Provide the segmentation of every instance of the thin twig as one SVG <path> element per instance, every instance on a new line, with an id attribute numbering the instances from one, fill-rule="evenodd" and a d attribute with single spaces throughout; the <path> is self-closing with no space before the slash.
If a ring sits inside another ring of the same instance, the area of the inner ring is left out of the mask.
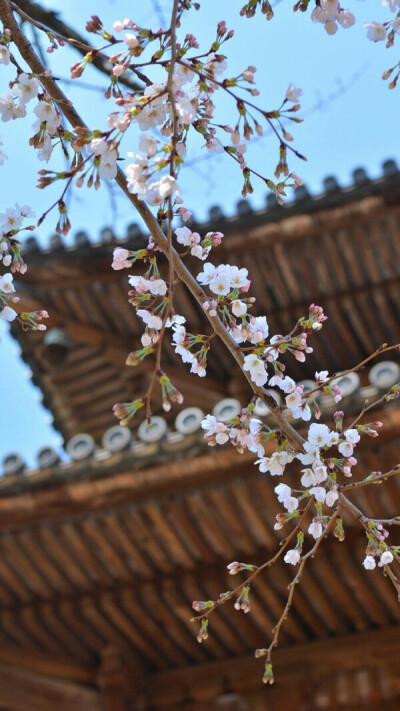
<path id="1" fill-rule="evenodd" d="M 389 352 L 395 350 L 400 350 L 400 343 L 395 345 L 389 346 L 385 345 L 381 346 L 373 353 L 355 366 L 339 373 L 337 373 L 331 376 L 325 381 L 318 386 L 311 390 L 307 392 L 307 397 L 309 397 L 316 392 L 322 389 L 333 381 L 337 380 L 347 375 L 358 371 L 365 365 L 379 355 L 383 353 Z"/>
<path id="2" fill-rule="evenodd" d="M 18 3 L 12 1 L 11 5 L 12 9 L 19 14 L 22 19 L 43 32 L 52 34 L 58 39 L 69 44 L 83 56 L 90 52 L 95 53 L 91 63 L 101 72 L 110 78 L 110 67 L 109 58 L 87 43 L 81 35 L 57 17 L 57 13 L 51 10 L 46 9 L 41 5 L 30 0 L 18 0 Z M 119 83 L 125 86 L 132 91 L 141 90 L 141 86 L 126 76 L 120 76 Z"/>
<path id="3" fill-rule="evenodd" d="M 237 595 L 243 587 L 249 585 L 253 580 L 257 576 L 265 569 L 272 566 L 279 558 L 295 535 L 299 530 L 307 514 L 315 500 L 312 496 L 306 507 L 302 513 L 295 527 L 286 538 L 280 542 L 278 552 L 273 557 L 257 568 L 241 583 L 235 588 L 223 597 L 217 600 L 212 608 L 210 608 L 200 615 L 194 617 L 193 620 L 200 621 L 203 619 L 208 618 L 213 611 Z"/>
<path id="4" fill-rule="evenodd" d="M 316 541 L 314 545 L 302 558 L 296 575 L 289 585 L 289 593 L 286 604 L 278 621 L 273 630 L 273 637 L 266 653 L 266 661 L 268 665 L 271 661 L 271 659 L 273 648 L 277 646 L 279 638 L 280 631 L 283 624 L 286 619 L 292 603 L 296 584 L 299 583 L 303 570 L 307 561 L 310 557 L 314 557 L 319 547 L 329 531 L 330 527 L 341 511 L 341 505 L 337 508 L 330 518 L 328 523 L 320 537 Z"/>
<path id="5" fill-rule="evenodd" d="M 375 476 L 371 475 L 360 481 L 351 483 L 344 485 L 338 487 L 338 490 L 347 492 L 348 491 L 370 485 L 380 484 L 395 475 L 400 473 L 400 465 L 396 465 L 393 469 Z"/>

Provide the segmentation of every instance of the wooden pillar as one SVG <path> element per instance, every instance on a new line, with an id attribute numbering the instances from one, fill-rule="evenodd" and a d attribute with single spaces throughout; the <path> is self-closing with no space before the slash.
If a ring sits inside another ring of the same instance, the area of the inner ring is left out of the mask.
<path id="1" fill-rule="evenodd" d="M 102 661 L 98 677 L 98 681 L 101 692 L 101 697 L 103 705 L 104 711 L 130 711 L 127 702 L 126 675 L 124 671 L 124 665 L 121 653 L 116 647 L 111 646 L 106 648 L 102 656 Z"/>

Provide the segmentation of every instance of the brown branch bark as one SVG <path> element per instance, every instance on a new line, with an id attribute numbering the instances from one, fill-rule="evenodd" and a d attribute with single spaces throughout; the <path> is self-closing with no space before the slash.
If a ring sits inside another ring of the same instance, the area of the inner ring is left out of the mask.
<path id="1" fill-rule="evenodd" d="M 71 46 L 81 55 L 85 56 L 91 49 L 95 49 L 89 45 L 85 37 L 72 28 L 59 17 L 56 11 L 44 8 L 42 5 L 32 0 L 15 0 L 14 5 L 21 9 L 21 11 L 37 22 L 43 25 L 49 30 L 55 33 L 72 40 Z M 95 55 L 91 64 L 96 67 L 99 71 L 110 78 L 110 67 L 107 60 L 103 55 Z M 136 91 L 142 87 L 127 76 L 120 76 L 119 83 L 125 86 L 132 91 Z M 26 21 L 30 20 L 22 18 Z"/>

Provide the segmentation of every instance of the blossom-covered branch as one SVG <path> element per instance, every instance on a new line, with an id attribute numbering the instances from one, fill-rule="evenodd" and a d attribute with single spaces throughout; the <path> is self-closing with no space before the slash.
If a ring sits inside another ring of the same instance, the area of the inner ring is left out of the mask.
<path id="1" fill-rule="evenodd" d="M 366 403 L 350 425 L 342 410 L 335 410 L 331 421 L 322 422 L 317 398 L 321 391 L 337 405 L 342 399 L 339 377 L 360 370 L 372 359 L 399 347 L 385 345 L 345 373 L 316 372 L 314 386 L 308 391 L 289 374 L 292 361 L 304 364 L 328 316 L 314 302 L 287 334 L 270 334 L 267 316 L 256 312 L 255 297 L 251 295 L 251 276 L 243 265 L 213 262 L 224 236 L 219 230 L 201 235 L 189 228 L 191 212 L 185 202 L 180 173 L 193 134 L 200 136 L 207 151 L 223 151 L 238 164 L 244 181 L 242 195 L 252 191 L 251 174 L 261 177 L 281 202 L 288 186 L 298 186 L 302 180 L 288 169 L 287 154 L 301 155 L 290 145 L 292 138 L 282 125 L 282 117 L 297 123 L 301 91 L 291 83 L 278 110 L 268 112 L 246 98 L 257 95 L 252 64 L 235 76 L 226 76 L 228 61 L 219 49 L 233 37 L 224 20 L 218 23 L 214 38 L 203 51 L 192 33 L 180 36 L 182 14 L 197 10 L 198 2 L 174 0 L 169 27 L 155 31 L 139 26 L 132 19 L 116 20 L 110 32 L 97 15 L 88 20 L 87 31 L 100 37 L 107 45 L 91 50 L 70 70 L 73 78 L 80 77 L 95 56 L 107 57 L 110 63 L 110 84 L 105 97 L 115 102 L 104 129 L 88 126 L 39 57 L 15 20 L 9 0 L 0 0 L 0 16 L 5 27 L 0 39 L 0 63 L 12 63 L 17 74 L 10 84 L 10 93 L 0 97 L 0 112 L 4 121 L 26 117 L 31 100 L 36 102 L 33 112 L 37 120 L 30 142 L 41 160 L 49 161 L 54 149 L 61 151 L 69 164 L 65 171 L 40 170 L 39 188 L 61 181 L 60 197 L 39 217 L 39 224 L 56 208 L 59 214 L 57 230 L 65 235 L 70 227 L 65 198 L 71 186 L 98 188 L 103 180 L 113 179 L 143 220 L 150 234 L 147 245 L 134 251 L 119 247 L 114 250 L 113 268 L 141 270 L 129 277 L 129 300 L 144 325 L 140 348 L 127 355 L 127 365 L 134 367 L 146 358 L 154 358 L 154 367 L 146 393 L 135 393 L 133 400 L 116 404 L 114 410 L 122 425 L 129 425 L 138 412 L 144 410 L 151 426 L 153 390 L 159 386 L 165 411 L 182 402 L 182 395 L 163 365 L 163 347 L 167 339 L 195 377 L 206 375 L 208 353 L 217 337 L 226 347 L 250 385 L 254 397 L 228 422 L 208 414 L 201 423 L 209 446 L 233 445 L 239 453 L 250 450 L 262 475 L 287 478 L 273 488 L 282 510 L 276 515 L 275 530 L 294 525 L 271 558 L 260 566 L 235 561 L 227 566 L 232 574 L 248 571 L 246 579 L 232 590 L 224 592 L 216 601 L 194 602 L 200 624 L 199 641 L 207 639 L 209 614 L 234 598 L 235 610 L 250 611 L 250 585 L 254 578 L 282 557 L 286 565 L 299 566 L 289 587 L 286 604 L 274 629 L 270 646 L 257 654 L 266 656 L 265 682 L 273 682 L 272 653 L 307 561 L 317 553 L 326 535 L 345 540 L 344 511 L 358 522 L 367 537 L 364 569 L 382 568 L 398 591 L 400 585 L 397 570 L 400 550 L 388 542 L 387 526 L 398 523 L 398 517 L 381 519 L 369 517 L 348 498 L 354 488 L 379 483 L 398 472 L 395 466 L 384 474 L 375 472 L 357 482 L 347 484 L 357 466 L 357 447 L 364 437 L 377 437 L 381 422 L 364 422 L 365 415 L 377 405 L 397 399 L 400 394 L 398 383 L 373 403 Z M 278 182 L 264 177 L 245 162 L 246 143 L 262 131 L 260 114 L 279 142 L 279 158 L 274 172 Z M 2 264 L 23 272 L 16 239 L 25 209 L 17 206 L 0 216 L 3 231 Z M 312 20 L 323 24 L 328 34 L 353 26 L 353 15 L 335 0 L 320 0 L 312 11 Z M 210 333 L 193 333 L 191 326 L 174 308 L 174 291 L 179 282 L 187 289 L 206 317 Z M 235 121 L 221 124 L 214 121 L 216 102 L 223 91 L 234 101 Z M 13 292 L 12 276 L 5 274 L 0 281 L 0 305 L 6 319 Z M 126 153 L 131 160 L 124 173 L 119 165 L 124 143 L 134 130 L 141 132 L 137 150 Z M 254 16 L 258 5 L 269 20 L 273 13 L 269 2 L 251 0 L 242 7 L 242 15 Z M 126 92 L 120 78 L 132 71 L 143 80 L 143 88 Z M 272 426 L 254 415 L 258 398 L 268 407 L 275 422 Z M 279 406 L 267 387 L 282 391 L 285 405 Z M 14 51 L 14 44 L 30 71 L 24 71 Z M 306 11 L 310 3 L 304 0 L 294 8 Z M 31 315 L 21 314 L 17 318 L 28 323 Z M 47 28 L 34 25 L 48 35 Z M 112 47 L 114 55 L 103 54 Z M 63 39 L 54 35 L 61 47 Z"/>

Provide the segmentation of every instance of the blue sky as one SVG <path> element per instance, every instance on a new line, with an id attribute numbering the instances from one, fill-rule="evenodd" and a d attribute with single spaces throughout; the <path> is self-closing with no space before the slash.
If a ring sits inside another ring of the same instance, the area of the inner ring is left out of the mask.
<path id="1" fill-rule="evenodd" d="M 291 0 L 277 3 L 274 21 L 267 23 L 261 15 L 252 20 L 239 18 L 240 0 L 202 0 L 202 9 L 195 17 L 195 34 L 201 43 L 213 41 L 215 24 L 223 18 L 236 35 L 226 46 L 231 75 L 236 75 L 250 64 L 257 66 L 257 86 L 260 91 L 259 105 L 269 110 L 278 107 L 290 81 L 304 90 L 302 100 L 304 123 L 291 129 L 295 139 L 295 147 L 308 157 L 307 164 L 296 160 L 289 167 L 302 175 L 311 192 L 320 192 L 323 177 L 333 173 L 342 185 L 349 185 L 354 167 L 364 166 L 372 178 L 380 175 L 382 162 L 389 157 L 399 159 L 398 129 L 399 91 L 389 91 L 381 78 L 382 72 L 397 60 L 396 49 L 386 50 L 384 43 L 374 44 L 366 40 L 363 21 L 391 19 L 389 11 L 372 0 L 347 0 L 346 6 L 356 14 L 357 22 L 352 29 L 338 31 L 334 37 L 327 36 L 322 26 L 311 22 L 308 14 L 293 14 Z M 36 451 L 45 444 L 60 445 L 59 435 L 51 429 L 50 416 L 40 405 L 40 394 L 29 381 L 29 371 L 18 359 L 18 348 L 2 328 L 0 349 L 0 366 L 3 377 L 0 416 L 0 458 L 12 450 L 22 453 L 29 464 L 34 465 Z M 229 214 L 233 214 L 241 189 L 240 175 L 224 156 L 208 157 L 198 144 L 194 144 L 191 165 L 182 175 L 180 182 L 187 205 L 199 219 L 204 219 L 210 206 L 217 203 Z M 1 140 L 10 159 L 2 169 L 7 178 L 2 184 L 1 211 L 17 202 L 32 204 L 38 216 L 58 196 L 55 190 L 36 191 L 36 170 L 42 168 L 28 144 L 31 121 L 21 121 L 0 125 Z M 126 0 L 67 0 L 47 0 L 42 4 L 59 12 L 72 25 L 81 31 L 91 14 L 100 14 L 105 24 L 111 26 L 113 20 L 131 16 L 137 23 L 157 28 L 168 15 L 171 0 L 142 0 L 141 4 Z M 126 201 L 111 188 L 104 187 L 97 193 L 77 189 L 68 203 L 74 232 L 84 228 L 95 240 L 104 224 L 112 224 L 116 234 L 123 234 L 127 224 L 137 219 Z M 83 117 L 92 128 L 103 128 L 111 105 L 101 100 L 105 79 L 91 68 L 82 80 L 96 84 L 95 90 L 65 82 L 63 87 L 68 96 L 75 101 Z M 272 175 L 276 160 L 277 144 L 267 132 L 248 152 L 248 162 L 264 174 Z M 70 66 L 78 56 L 68 48 L 47 56 L 56 76 L 68 79 Z M 49 216 L 36 234 L 44 246 L 53 232 L 57 217 Z M 253 205 L 259 207 L 265 202 L 265 190 L 262 184 L 254 183 Z M 227 123 L 232 115 L 230 103 L 223 97 L 220 112 L 222 122 Z M 2 92 L 6 91 L 10 73 L 2 66 Z M 126 151 L 135 150 L 135 134 L 125 144 Z M 156 15 L 154 9 L 157 3 L 162 12 Z M 50 162 L 49 169 L 63 164 Z M 183 30 L 194 31 L 188 24 Z"/>

